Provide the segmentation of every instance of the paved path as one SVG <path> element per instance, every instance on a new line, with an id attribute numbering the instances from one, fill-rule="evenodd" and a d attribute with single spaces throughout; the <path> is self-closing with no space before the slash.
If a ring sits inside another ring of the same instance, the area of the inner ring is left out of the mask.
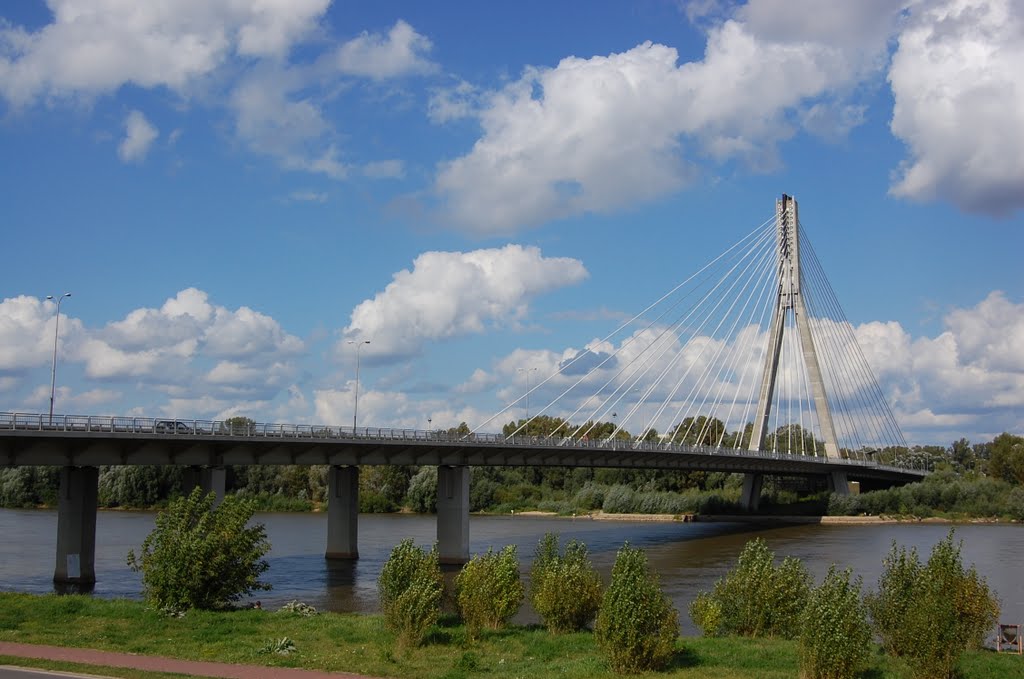
<path id="1" fill-rule="evenodd" d="M 70 662 L 98 666 L 120 667 L 159 672 L 176 673 L 204 677 L 237 679 L 371 679 L 363 676 L 347 673 L 333 673 L 299 669 L 185 660 L 159 656 L 151 656 L 85 649 L 7 642 L 0 642 L 0 655 Z"/>

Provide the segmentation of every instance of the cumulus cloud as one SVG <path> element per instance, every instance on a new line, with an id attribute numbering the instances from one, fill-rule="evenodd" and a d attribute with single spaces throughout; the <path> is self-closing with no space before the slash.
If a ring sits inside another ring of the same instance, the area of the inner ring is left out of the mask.
<path id="1" fill-rule="evenodd" d="M 305 349 L 300 339 L 285 332 L 274 319 L 244 306 L 234 311 L 209 303 L 207 293 L 190 287 L 169 299 L 159 308 L 136 309 L 125 317 L 86 337 L 77 352 L 88 377 L 99 379 L 145 378 L 152 381 L 172 383 L 188 377 L 188 369 L 196 358 L 224 359 L 211 373 L 213 383 L 238 382 L 225 378 L 234 372 L 235 377 L 255 360 L 260 360 L 259 382 L 266 385 L 273 374 L 266 361 L 267 356 L 292 357 Z M 254 378 L 257 373 L 246 373 Z"/>
<path id="2" fill-rule="evenodd" d="M 125 136 L 118 147 L 118 154 L 123 162 L 141 162 L 147 154 L 152 144 L 159 135 L 158 129 L 150 123 L 143 113 L 137 110 L 132 110 L 125 118 Z"/>
<path id="3" fill-rule="evenodd" d="M 334 56 L 337 69 L 344 74 L 366 77 L 377 80 L 433 72 L 438 68 L 427 57 L 432 48 L 432 43 L 427 37 L 420 34 L 406 22 L 399 19 L 386 35 L 366 32 L 342 45 Z"/>
<path id="4" fill-rule="evenodd" d="M 315 34 L 331 0 L 262 0 L 255 2 L 188 0 L 173 3 L 124 0 L 48 0 L 53 21 L 34 31 L 0 22 L 0 95 L 13 109 L 24 109 L 36 103 L 111 95 L 127 84 L 147 89 L 166 88 L 191 102 L 224 104 L 234 118 L 234 133 L 248 150 L 273 158 L 285 169 L 323 175 L 341 181 L 349 176 L 351 164 L 344 156 L 340 140 L 344 138 L 324 111 L 327 104 L 345 90 L 351 77 L 375 81 L 433 73 L 437 66 L 427 59 L 432 42 L 406 22 L 399 19 L 386 35 L 366 33 L 344 43 L 319 47 L 319 58 L 292 61 L 291 51 Z M 124 162 L 141 162 L 157 135 L 157 130 L 136 110 L 126 120 L 126 133 L 118 152 Z M 401 177 L 402 167 L 394 160 L 365 165 L 367 177 Z"/>
<path id="5" fill-rule="evenodd" d="M 905 142 L 911 157 L 900 167 L 891 191 L 896 195 L 921 200 L 947 199 L 965 211 L 1005 216 L 1024 207 L 1024 70 L 1024 6 L 1014 0 L 945 0 L 915 4 L 906 28 L 901 32 L 889 75 L 895 102 L 891 125 L 892 133 Z"/>
<path id="6" fill-rule="evenodd" d="M 635 433 L 653 420 L 661 432 L 693 412 L 714 412 L 734 430 L 753 419 L 753 390 L 760 382 L 767 336 L 764 330 L 750 325 L 728 341 L 697 335 L 684 346 L 675 333 L 661 334 L 655 327 L 612 341 L 599 340 L 560 351 L 518 349 L 494 361 L 489 370 L 478 369 L 456 391 L 469 394 L 496 388 L 496 396 L 511 407 L 491 422 L 490 429 L 523 412 L 527 385 L 524 366 L 538 369 L 531 375 L 531 413 L 567 417 L 578 423 L 591 418 L 610 420 L 614 411 L 618 422 Z M 863 323 L 852 330 L 900 427 L 910 443 L 945 443 L 963 436 L 977 440 L 989 439 L 1004 431 L 1021 431 L 1024 420 L 1024 303 L 1012 301 L 997 290 L 973 307 L 949 310 L 944 320 L 944 331 L 933 337 L 914 337 L 896 321 Z M 892 442 L 892 431 L 867 431 L 882 424 L 865 407 L 865 389 L 873 389 L 872 376 L 842 369 L 838 374 L 843 383 L 830 396 L 845 404 L 840 412 L 833 413 L 841 442 L 878 438 Z M 837 355 L 857 350 L 839 343 L 852 339 L 831 321 L 816 321 L 819 356 L 830 390 L 837 386 L 829 375 Z M 801 370 L 793 370 L 791 358 L 799 353 L 784 347 L 776 389 L 782 395 L 805 379 Z M 738 356 L 728 369 L 705 374 L 706 367 L 719 364 L 732 347 L 756 347 Z M 827 347 L 819 342 L 828 334 Z"/>
<path id="7" fill-rule="evenodd" d="M 348 176 L 350 167 L 340 157 L 340 153 L 333 142 L 334 130 L 324 115 L 321 103 L 308 96 L 296 96 L 295 93 L 307 85 L 307 76 L 298 70 L 285 68 L 275 64 L 253 70 L 239 82 L 230 96 L 229 104 L 235 115 L 235 133 L 253 151 L 276 158 L 287 169 L 326 175 L 340 181 Z"/>
<path id="8" fill-rule="evenodd" d="M 479 105 L 471 108 L 467 100 L 473 93 L 465 87 L 436 92 L 432 102 L 431 119 L 441 122 L 474 112 L 484 131 L 468 154 L 439 165 L 435 189 L 446 202 L 452 219 L 469 231 L 499 233 L 557 218 L 591 212 L 602 213 L 675 191 L 692 180 L 699 162 L 739 159 L 760 170 L 777 166 L 777 143 L 795 134 L 805 108 L 812 112 L 802 118 L 820 134 L 825 110 L 834 110 L 837 134 L 859 123 L 858 109 L 841 104 L 854 84 L 878 69 L 898 6 L 879 0 L 806 13 L 817 18 L 779 23 L 772 16 L 799 14 L 785 3 L 753 2 L 732 18 L 710 27 L 704 60 L 680 64 L 675 48 L 647 42 L 621 53 L 585 58 L 567 57 L 554 68 L 528 67 L 520 78 L 499 90 L 480 97 Z M 862 39 L 849 40 L 851 30 Z"/>
<path id="9" fill-rule="evenodd" d="M 414 400 L 407 393 L 372 389 L 360 390 L 359 397 L 358 427 L 379 427 L 424 430 L 429 426 L 433 429 L 445 429 L 458 426 L 462 422 L 479 422 L 485 417 L 480 410 L 469 405 L 436 399 Z M 354 406 L 354 384 L 350 382 L 342 389 L 314 390 L 314 421 L 320 424 L 339 426 L 351 426 Z"/>
<path id="10" fill-rule="evenodd" d="M 572 258 L 545 258 L 538 248 L 508 245 L 498 249 L 486 249 L 467 252 L 426 252 L 417 257 L 411 270 L 404 270 L 395 274 L 391 283 L 373 298 L 361 302 L 352 312 L 349 325 L 343 330 L 345 338 L 372 339 L 371 354 L 408 356 L 417 354 L 425 341 L 483 332 L 490 326 L 510 326 L 525 317 L 530 301 L 537 295 L 584 280 L 588 274 L 582 263 Z"/>
<path id="11" fill-rule="evenodd" d="M 295 43 L 312 30 L 331 0 L 263 0 L 257 3 L 187 0 L 171 3 L 149 2 L 140 3 L 133 0 L 47 0 L 54 20 L 36 32 L 9 26 L 0 28 L 0 93 L 16 107 L 30 104 L 39 97 L 93 96 L 113 92 L 128 82 L 143 88 L 165 87 L 183 93 L 198 79 L 208 75 L 233 56 L 283 58 Z"/>
<path id="12" fill-rule="evenodd" d="M 0 379 L 6 374 L 8 387 L 14 387 L 13 376 L 23 374 L 35 367 L 49 364 L 56 330 L 56 302 L 23 295 L 0 300 Z M 67 305 L 63 306 L 60 328 L 59 348 L 63 346 L 67 337 L 77 335 L 81 329 L 81 322 L 66 317 Z"/>
<path id="13" fill-rule="evenodd" d="M 388 160 L 376 161 L 365 164 L 362 171 L 365 176 L 372 179 L 399 179 L 404 177 L 405 173 L 405 169 L 403 161 L 395 159 Z"/>

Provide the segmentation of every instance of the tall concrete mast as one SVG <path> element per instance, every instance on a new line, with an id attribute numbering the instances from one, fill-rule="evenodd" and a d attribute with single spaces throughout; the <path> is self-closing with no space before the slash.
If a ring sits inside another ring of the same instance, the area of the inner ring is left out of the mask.
<path id="1" fill-rule="evenodd" d="M 783 339 L 788 313 L 793 313 L 799 335 L 803 359 L 812 391 L 816 414 L 824 441 L 826 457 L 838 458 L 840 454 L 833 420 L 801 290 L 798 207 L 795 199 L 785 194 L 776 203 L 777 246 L 778 252 L 778 292 L 772 316 L 769 336 L 752 435 L 747 448 L 752 452 L 762 448 L 767 431 L 778 372 Z M 755 509 L 760 491 L 760 475 L 748 474 L 745 479 L 743 496 L 744 504 Z M 841 493 L 846 489 L 836 487 Z"/>

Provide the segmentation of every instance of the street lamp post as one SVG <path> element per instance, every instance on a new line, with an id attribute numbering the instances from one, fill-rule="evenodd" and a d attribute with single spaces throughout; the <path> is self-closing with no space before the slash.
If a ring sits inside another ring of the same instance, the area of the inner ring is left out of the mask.
<path id="1" fill-rule="evenodd" d="M 365 344 L 370 344 L 370 340 L 363 340 L 359 341 L 355 340 L 349 340 L 347 344 L 355 344 L 357 348 L 356 377 L 355 384 L 354 403 L 353 426 L 353 434 L 356 434 L 358 411 L 359 386 L 360 376 L 360 353 L 361 347 Z"/>
<path id="2" fill-rule="evenodd" d="M 535 366 L 530 368 L 519 368 L 517 372 L 525 372 L 526 376 L 526 391 L 525 418 L 528 423 L 529 419 L 529 414 L 530 384 L 530 372 L 538 370 Z"/>
<path id="3" fill-rule="evenodd" d="M 51 377 L 51 392 L 49 410 L 49 423 L 52 424 L 52 420 L 54 408 L 55 386 L 55 376 L 59 325 L 60 305 L 64 298 L 72 296 L 70 292 L 66 292 L 57 299 L 57 303 L 55 325 L 55 335 L 52 362 Z M 49 295 L 45 298 L 48 300 L 53 300 L 55 296 Z"/>

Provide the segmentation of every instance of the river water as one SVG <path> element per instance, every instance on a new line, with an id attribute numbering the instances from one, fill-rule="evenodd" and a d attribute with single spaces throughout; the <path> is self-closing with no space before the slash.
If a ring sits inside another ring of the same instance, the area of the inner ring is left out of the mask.
<path id="1" fill-rule="evenodd" d="M 470 521 L 471 553 L 515 543 L 526 574 L 537 541 L 547 532 L 557 532 L 563 541 L 573 538 L 587 544 L 593 561 L 607 583 L 616 550 L 626 541 L 645 549 L 652 569 L 660 575 L 663 588 L 676 604 L 685 635 L 696 632 L 685 611 L 698 592 L 712 588 L 714 582 L 733 566 L 746 541 L 760 535 L 778 556 L 800 557 L 818 582 L 832 563 L 851 568 L 864 579 L 865 589 L 876 587 L 883 560 L 893 540 L 908 547 L 914 546 L 925 560 L 932 546 L 948 533 L 948 524 L 806 525 L 766 528 L 740 524 L 612 521 L 515 515 L 511 516 L 473 516 Z M 256 595 L 267 609 L 297 599 L 321 609 L 343 612 L 376 612 L 376 578 L 392 547 L 406 537 L 426 547 L 435 540 L 435 516 L 422 515 L 360 515 L 358 560 L 354 562 L 327 562 L 323 557 L 326 539 L 326 514 L 315 513 L 264 513 L 256 516 L 265 525 L 272 548 L 268 556 L 270 567 L 264 576 L 274 589 Z M 41 593 L 52 591 L 57 519 L 55 510 L 0 510 L 0 589 Z M 963 541 L 963 561 L 976 567 L 999 596 L 1002 605 L 1001 622 L 1024 623 L 1024 526 L 1000 524 L 966 524 L 956 526 L 956 537 Z M 97 519 L 96 596 L 139 598 L 142 579 L 126 567 L 127 550 L 137 549 L 154 525 L 154 513 L 143 512 L 100 511 Z M 519 622 L 537 620 L 526 605 L 518 618 Z"/>

